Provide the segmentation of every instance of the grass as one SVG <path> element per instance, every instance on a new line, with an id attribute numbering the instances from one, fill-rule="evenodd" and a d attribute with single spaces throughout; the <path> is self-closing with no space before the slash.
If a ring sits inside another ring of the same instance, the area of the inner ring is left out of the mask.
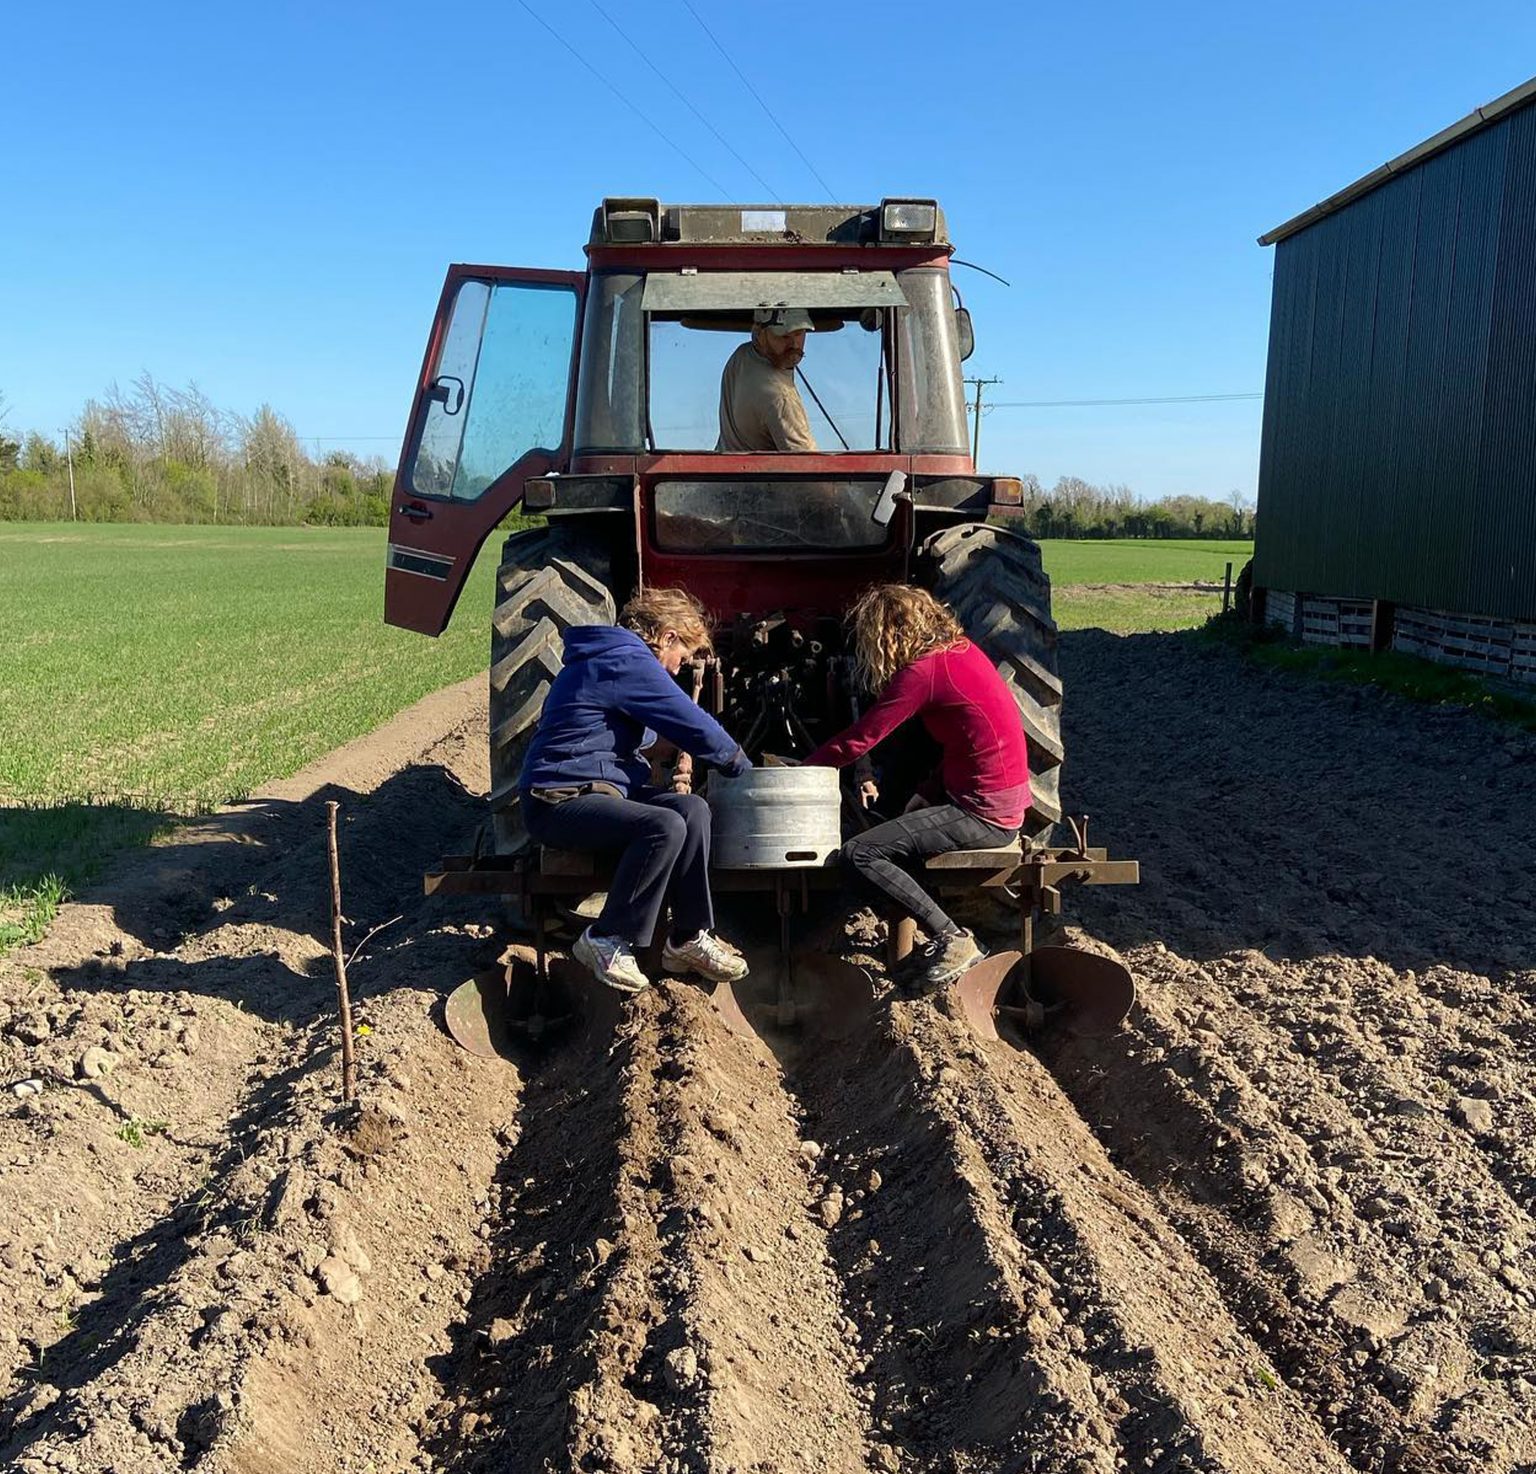
<path id="1" fill-rule="evenodd" d="M 0 887 L 0 952 L 18 945 L 26 945 L 41 939 L 68 893 L 63 879 L 57 873 L 49 872 L 33 879 L 29 885 L 14 884 Z"/>
<path id="2" fill-rule="evenodd" d="M 1234 579 L 1254 549 L 1251 541 L 1209 541 L 1132 539 L 1100 540 L 1057 539 L 1040 542 L 1046 568 L 1055 585 L 1128 584 L 1205 582 L 1221 586 L 1226 562 L 1232 562 Z"/>
<path id="3" fill-rule="evenodd" d="M 0 611 L 9 632 L 0 713 L 0 950 L 32 939 L 44 929 L 65 893 L 88 880 L 111 851 L 149 838 L 180 817 L 234 800 L 368 730 L 428 693 L 485 669 L 495 556 L 479 560 L 448 631 L 433 641 L 382 623 L 383 530 L 0 523 Z"/>
<path id="4" fill-rule="evenodd" d="M 1233 580 L 1252 553 L 1251 541 L 1117 540 L 1044 540 L 1041 545 L 1045 567 L 1053 583 L 1053 614 L 1063 630 L 1097 627 L 1123 633 L 1195 628 L 1220 609 L 1220 590 L 1227 562 L 1232 563 Z M 1217 592 L 1200 592 L 1187 586 L 1197 582 L 1214 585 Z"/>

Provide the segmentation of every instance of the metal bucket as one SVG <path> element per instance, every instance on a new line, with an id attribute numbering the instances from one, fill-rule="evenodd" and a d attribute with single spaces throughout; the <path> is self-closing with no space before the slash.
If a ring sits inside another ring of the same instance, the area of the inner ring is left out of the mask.
<path id="1" fill-rule="evenodd" d="M 794 868 L 826 865 L 840 847 L 841 796 L 837 770 L 821 767 L 757 767 L 735 780 L 716 773 L 710 776 L 708 794 L 713 820 L 712 860 L 714 865 L 726 869 Z"/>

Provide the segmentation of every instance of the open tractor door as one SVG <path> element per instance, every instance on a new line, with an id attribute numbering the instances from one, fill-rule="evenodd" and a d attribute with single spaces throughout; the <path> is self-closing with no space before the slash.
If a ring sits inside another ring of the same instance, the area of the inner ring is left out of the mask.
<path id="1" fill-rule="evenodd" d="M 872 584 L 907 579 L 947 602 L 1013 691 L 1029 749 L 1033 798 L 1020 849 L 979 858 L 972 878 L 952 866 L 946 880 L 1054 904 L 1056 887 L 1031 870 L 1024 890 L 1009 881 L 1023 863 L 1041 864 L 1061 812 L 1061 686 L 1049 585 L 1037 545 L 998 517 L 1021 502 L 1019 479 L 980 473 L 972 458 L 961 367 L 973 344 L 971 321 L 949 276 L 952 248 L 936 201 L 893 198 L 872 206 L 665 206 L 653 199 L 607 199 L 595 211 L 583 274 L 456 265 L 449 272 L 424 361 L 392 504 L 386 592 L 387 619 L 431 635 L 443 630 L 480 544 L 518 504 L 545 522 L 511 531 L 501 547 L 490 655 L 491 844 L 477 860 L 438 873 L 438 888 L 517 892 L 528 915 L 552 915 L 604 884 L 592 857 L 537 855 L 527 843 L 515 785 L 571 625 L 608 622 L 643 584 L 684 586 L 705 604 L 717 625 L 715 658 L 679 677 L 755 759 L 800 756 L 853 719 L 862 703 L 842 624 L 850 604 Z M 716 870 L 717 891 L 754 890 L 773 895 L 781 964 L 756 967 L 755 997 L 727 1000 L 727 1018 L 819 1016 L 813 995 L 835 983 L 832 957 L 805 957 L 807 928 L 791 918 L 815 909 L 815 892 L 842 889 L 833 858 Z M 806 335 L 791 381 L 805 411 L 805 434 L 744 449 L 722 423 L 730 366 L 752 352 L 755 323 L 789 310 Z M 894 741 L 876 752 L 888 811 L 897 812 L 928 771 L 920 744 L 903 752 Z M 971 1015 L 987 1018 L 1020 988 L 1013 969 L 967 1001 Z M 1053 882 L 1109 877 L 1080 842 L 1071 869 L 1050 872 Z M 534 1002 L 528 1017 L 549 1023 L 565 1006 L 551 995 Z M 539 929 L 536 972 L 552 988 Z M 766 990 L 765 975 L 793 980 Z"/>
<path id="2" fill-rule="evenodd" d="M 391 511 L 385 585 L 385 621 L 435 637 L 445 628 L 476 555 L 487 536 L 522 499 L 525 481 L 563 466 L 569 454 L 581 315 L 586 279 L 585 273 L 458 265 L 450 267 L 430 337 L 396 479 Z"/>

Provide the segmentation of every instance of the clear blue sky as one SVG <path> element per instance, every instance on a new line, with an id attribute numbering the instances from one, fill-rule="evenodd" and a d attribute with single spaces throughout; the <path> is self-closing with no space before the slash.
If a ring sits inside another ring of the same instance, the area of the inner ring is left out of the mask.
<path id="1" fill-rule="evenodd" d="M 499 3 L 171 5 L 8 6 L 0 116 L 7 223 L 0 233 L 0 380 L 9 430 L 59 432 L 90 398 L 145 371 L 174 386 L 194 381 L 220 406 L 245 413 L 268 401 L 304 435 L 393 460 L 444 266 L 453 259 L 576 268 L 594 203 L 605 193 L 655 194 L 669 201 L 759 201 L 765 189 L 630 49 L 590 0 L 526 0 L 533 11 L 641 107 L 675 149 L 608 91 L 516 0 Z M 810 160 L 809 169 L 716 51 L 683 0 L 598 1 L 782 199 L 847 201 L 930 193 L 944 203 L 959 253 L 1011 279 L 1011 289 L 958 270 L 979 340 L 967 372 L 1001 376 L 999 402 L 1237 393 L 1263 389 L 1272 257 L 1254 237 L 1536 73 L 1536 7 L 1526 0 L 1488 0 L 1465 11 L 1439 3 L 972 4 L 692 3 Z M 1180 406 L 997 409 L 983 420 L 983 461 L 992 469 L 1128 483 L 1138 494 L 1254 492 L 1260 404 L 1242 402 Z"/>

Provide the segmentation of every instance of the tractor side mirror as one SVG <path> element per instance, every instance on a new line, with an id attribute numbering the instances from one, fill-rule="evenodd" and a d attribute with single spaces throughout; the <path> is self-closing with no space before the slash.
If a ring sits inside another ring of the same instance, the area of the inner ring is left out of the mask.
<path id="1" fill-rule="evenodd" d="M 970 313 L 966 307 L 955 307 L 955 316 L 960 360 L 965 361 L 973 354 L 975 346 L 974 331 Z"/>
<path id="2" fill-rule="evenodd" d="M 907 475 L 901 470 L 893 470 L 889 475 L 871 513 L 871 518 L 874 523 L 883 527 L 889 525 L 894 516 L 897 499 L 903 494 Z"/>
<path id="3" fill-rule="evenodd" d="M 450 416 L 458 414 L 463 405 L 465 394 L 465 386 L 463 380 L 451 375 L 442 375 L 427 390 L 427 399 L 443 404 L 443 412 Z"/>

